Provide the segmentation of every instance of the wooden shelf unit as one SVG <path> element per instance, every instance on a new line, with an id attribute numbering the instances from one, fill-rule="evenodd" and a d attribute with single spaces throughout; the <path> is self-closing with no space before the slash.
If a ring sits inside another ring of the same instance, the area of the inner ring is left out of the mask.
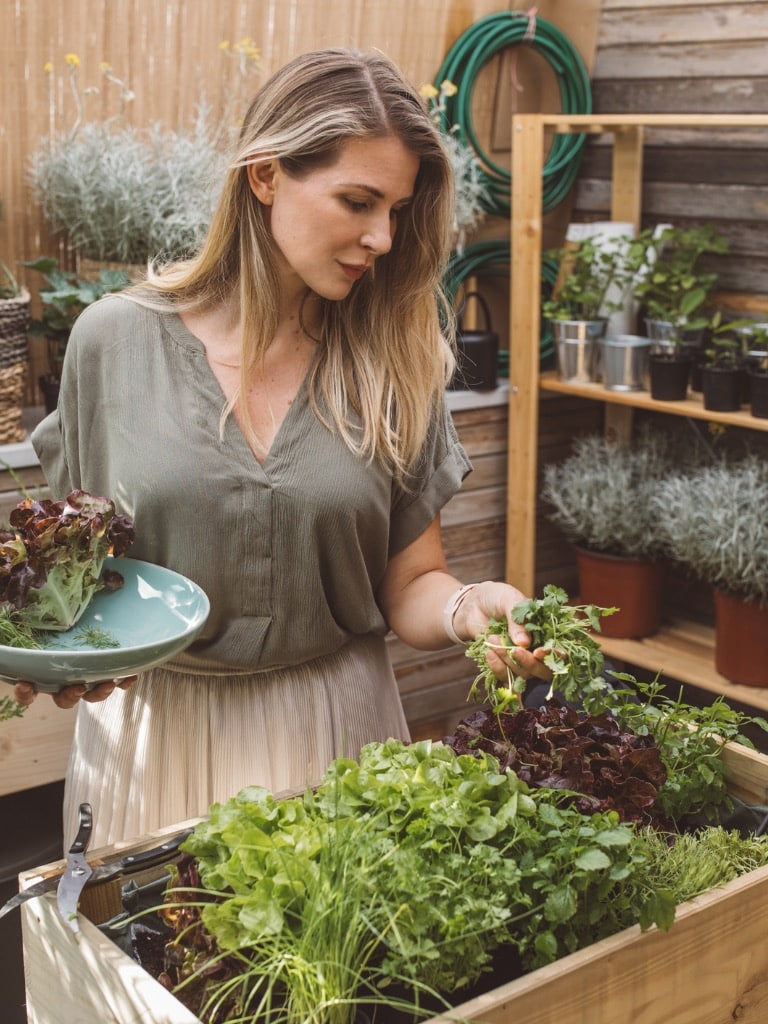
<path id="1" fill-rule="evenodd" d="M 630 430 L 633 410 L 639 408 L 766 431 L 768 423 L 745 412 L 717 413 L 703 410 L 703 403 L 693 396 L 682 402 L 655 402 L 648 392 L 612 392 L 597 384 L 571 384 L 559 381 L 554 373 L 539 374 L 541 268 L 543 219 L 543 174 L 549 135 L 579 133 L 608 136 L 612 144 L 612 174 L 610 219 L 641 226 L 642 173 L 644 129 L 731 129 L 768 128 L 768 115 L 616 114 L 573 115 L 559 114 L 514 114 L 512 121 L 512 194 L 510 274 L 510 390 L 508 428 L 508 480 L 516 482 L 507 495 L 506 578 L 528 594 L 535 591 L 539 392 L 544 390 L 593 399 L 606 404 L 606 427 L 625 436 Z M 712 629 L 672 623 L 654 638 L 642 641 L 602 641 L 607 655 L 728 696 L 768 709 L 768 691 L 736 686 L 714 672 Z M 692 630 L 699 638 L 692 643 Z"/>

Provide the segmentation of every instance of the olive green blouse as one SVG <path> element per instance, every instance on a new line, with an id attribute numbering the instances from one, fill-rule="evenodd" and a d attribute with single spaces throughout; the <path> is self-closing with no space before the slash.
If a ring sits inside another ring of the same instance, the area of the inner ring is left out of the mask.
<path id="1" fill-rule="evenodd" d="M 227 420 L 221 438 L 219 424 L 225 397 L 207 362 L 204 347 L 175 314 L 152 311 L 120 296 L 109 296 L 87 308 L 78 319 L 68 345 L 58 409 L 41 423 L 31 438 L 55 499 L 63 497 L 74 487 L 112 498 L 120 511 L 134 518 L 136 540 L 128 555 L 175 569 L 201 585 L 211 600 L 211 615 L 201 638 L 183 659 L 201 670 L 244 671 L 293 665 L 336 651 L 352 636 L 384 635 L 388 629 L 374 596 L 390 557 L 417 538 L 458 488 L 471 467 L 445 407 L 434 425 L 408 489 L 400 488 L 382 466 L 358 457 L 314 415 L 305 382 L 282 423 L 263 466 L 255 458 L 232 415 Z"/>

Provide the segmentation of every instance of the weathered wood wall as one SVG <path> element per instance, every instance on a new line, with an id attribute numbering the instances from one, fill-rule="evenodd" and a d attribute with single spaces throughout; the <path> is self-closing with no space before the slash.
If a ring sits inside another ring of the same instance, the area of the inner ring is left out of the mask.
<path id="1" fill-rule="evenodd" d="M 715 0 L 603 0 L 593 78 L 594 107 L 597 112 L 656 113 L 765 113 L 768 108 L 768 2 L 722 2 Z M 730 242 L 731 254 L 710 263 L 719 272 L 721 290 L 768 297 L 768 131 L 647 131 L 644 167 L 643 216 L 645 224 L 665 222 L 692 224 L 711 222 Z M 575 213 L 581 218 L 604 216 L 608 206 L 609 148 L 598 140 L 588 146 L 575 197 Z"/>

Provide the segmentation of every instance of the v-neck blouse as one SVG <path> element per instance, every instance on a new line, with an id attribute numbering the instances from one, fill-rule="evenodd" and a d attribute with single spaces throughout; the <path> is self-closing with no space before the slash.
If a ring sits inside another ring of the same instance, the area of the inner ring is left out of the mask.
<path id="1" fill-rule="evenodd" d="M 112 498 L 120 511 L 133 517 L 136 537 L 129 556 L 170 567 L 199 583 L 211 600 L 211 613 L 202 636 L 179 661 L 202 671 L 248 671 L 298 664 L 339 650 L 352 636 L 385 635 L 388 628 L 374 598 L 389 558 L 417 538 L 460 486 L 471 467 L 445 406 L 436 418 L 407 489 L 397 485 L 388 469 L 353 454 L 315 415 L 304 383 L 280 426 L 263 465 L 256 459 L 233 416 L 229 416 L 220 437 L 220 415 L 226 399 L 206 359 L 204 347 L 175 313 L 150 310 L 123 296 L 108 296 L 87 308 L 79 317 L 68 343 L 58 408 L 35 429 L 32 439 L 54 498 L 63 498 L 74 487 Z"/>

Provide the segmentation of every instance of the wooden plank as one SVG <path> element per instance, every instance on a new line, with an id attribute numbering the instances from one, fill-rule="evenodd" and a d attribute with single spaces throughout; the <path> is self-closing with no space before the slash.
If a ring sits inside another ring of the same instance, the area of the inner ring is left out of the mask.
<path id="1" fill-rule="evenodd" d="M 600 637 L 601 648 L 607 657 L 660 674 L 665 686 L 670 680 L 685 683 L 761 711 L 768 711 L 768 688 L 750 687 L 733 683 L 715 671 L 714 664 L 714 633 L 712 629 L 685 621 L 674 620 L 664 624 L 659 633 L 641 640 L 630 640 Z"/>
<path id="2" fill-rule="evenodd" d="M 543 125 L 539 118 L 513 119 L 512 207 L 515 212 L 511 227 L 510 402 L 508 429 L 507 549 L 507 580 L 513 580 L 524 593 L 533 593 L 536 519 L 536 461 L 535 442 L 538 411 L 538 355 L 529 341 L 540 337 L 540 295 L 542 207 Z"/>
<path id="3" fill-rule="evenodd" d="M 646 10 L 650 9 L 673 10 L 679 7 L 687 7 L 691 5 L 691 0 L 602 0 L 601 8 L 602 12 L 621 10 L 634 11 L 638 9 Z M 700 7 L 711 5 L 723 6 L 723 0 L 696 0 L 696 6 Z M 634 14 L 628 14 L 627 17 L 634 17 Z"/>
<path id="4" fill-rule="evenodd" d="M 657 44 L 651 47 L 628 45 L 621 45 L 598 50 L 593 73 L 594 80 L 630 77 L 637 79 L 681 78 L 690 77 L 713 79 L 732 76 L 736 67 L 742 75 L 761 77 L 765 75 L 765 53 L 766 39 L 764 31 L 758 37 L 725 42 L 715 47 L 710 41 L 678 44 Z"/>
<path id="5" fill-rule="evenodd" d="M 59 709 L 48 695 L 43 694 L 26 711 L 22 717 L 3 722 L 0 731 L 0 795 L 15 792 L 60 780 L 64 777 L 74 732 L 75 716 L 74 712 Z"/>
<path id="6" fill-rule="evenodd" d="M 467 493 L 492 487 L 505 485 L 507 468 L 506 463 L 506 451 L 502 449 L 492 453 L 472 456 L 473 472 L 463 481 L 460 493 Z"/>
<path id="7" fill-rule="evenodd" d="M 495 519 L 485 520 L 478 523 L 462 524 L 449 528 L 443 528 L 442 533 L 444 551 L 449 562 L 476 553 L 500 550 L 504 549 L 505 527 L 505 519 L 503 515 Z"/>
<path id="8" fill-rule="evenodd" d="M 641 50 L 643 59 L 649 50 L 661 45 L 682 47 L 692 43 L 702 43 L 716 48 L 727 42 L 762 39 L 768 43 L 768 3 L 754 1 L 745 3 L 722 3 L 716 6 L 705 6 L 695 3 L 678 6 L 651 7 L 647 3 L 633 10 L 631 17 L 631 45 Z M 600 52 L 613 48 L 624 48 L 628 41 L 627 12 L 621 9 L 606 9 L 601 12 L 598 44 Z M 634 68 L 629 67 L 624 77 L 634 76 Z"/>
<path id="9" fill-rule="evenodd" d="M 721 413 L 704 409 L 701 394 L 691 392 L 686 400 L 679 402 L 655 401 L 646 391 L 628 392 L 609 391 L 597 383 L 574 384 L 561 381 L 554 372 L 541 375 L 541 387 L 552 392 L 576 393 L 584 397 L 591 397 L 597 401 L 626 405 L 662 413 L 699 419 L 768 432 L 768 421 L 752 417 L 748 411 Z"/>
<path id="10" fill-rule="evenodd" d="M 631 223 L 636 232 L 640 230 L 641 214 L 643 147 L 643 126 L 635 126 L 631 131 L 623 131 L 615 135 L 613 149 L 611 202 L 610 207 L 612 221 Z"/>
<path id="11" fill-rule="evenodd" d="M 671 113 L 683 111 L 701 115 L 724 114 L 734 111 L 759 114 L 765 111 L 766 82 L 765 69 L 761 74 L 748 77 L 739 73 L 739 67 L 735 66 L 728 75 L 719 76 L 716 81 L 706 77 L 636 79 L 625 69 L 619 77 L 594 80 L 592 91 L 594 111 L 616 112 L 621 111 L 632 112 L 653 111 L 657 113 Z"/>
<path id="12" fill-rule="evenodd" d="M 459 491 L 442 511 L 441 522 L 444 527 L 450 527 L 460 523 L 464 523 L 494 519 L 504 514 L 506 501 L 506 489 L 502 487 L 492 487 L 471 491 Z"/>
<path id="13" fill-rule="evenodd" d="M 723 750 L 723 759 L 729 779 L 729 792 L 747 803 L 760 806 L 768 806 L 768 767 L 765 756 L 744 746 L 728 743 Z"/>
<path id="14" fill-rule="evenodd" d="M 635 926 L 455 1008 L 450 1015 L 435 1017 L 426 1024 L 447 1024 L 458 1019 L 494 1024 L 564 1024 L 615 1024 L 619 1021 L 630 1021 L 634 1024 L 722 1024 L 738 1018 L 759 1022 L 768 1016 L 768 953 L 764 941 L 765 917 L 768 912 L 768 868 L 762 868 L 678 907 L 674 925 L 667 933 L 653 929 L 644 934 Z"/>
<path id="15" fill-rule="evenodd" d="M 643 181 L 668 182 L 679 182 L 684 181 L 700 184 L 765 185 L 765 154 L 753 149 L 742 149 L 722 145 L 711 147 L 699 139 L 699 144 L 692 144 L 684 148 L 668 145 L 644 146 L 643 167 Z M 597 140 L 592 140 L 585 148 L 579 174 L 582 179 L 610 179 L 612 163 L 612 146 L 599 144 Z M 768 95 L 768 79 L 765 90 Z"/>
<path id="16" fill-rule="evenodd" d="M 765 187 L 742 185 L 719 185 L 684 182 L 677 183 L 647 181 L 643 188 L 643 215 L 646 220 L 665 212 L 676 211 L 676 219 L 683 218 L 706 217 L 706 211 L 718 211 L 721 217 L 728 215 L 728 220 L 743 221 L 753 220 L 765 224 L 768 220 L 768 205 L 765 198 Z M 610 182 L 601 180 L 579 178 L 576 191 L 576 206 L 581 209 L 606 210 L 610 208 L 611 196 Z"/>

